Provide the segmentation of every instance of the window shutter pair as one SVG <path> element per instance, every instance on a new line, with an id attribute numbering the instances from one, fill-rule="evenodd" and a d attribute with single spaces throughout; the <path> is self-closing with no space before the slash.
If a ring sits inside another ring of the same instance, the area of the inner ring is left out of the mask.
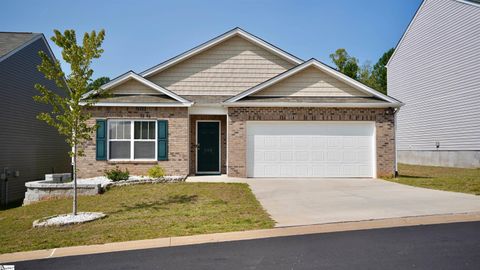
<path id="1" fill-rule="evenodd" d="M 158 132 L 157 137 L 157 143 L 158 147 L 157 152 L 157 160 L 162 161 L 168 160 L 168 120 L 157 120 L 157 128 Z M 106 149 L 107 151 L 107 120 L 103 119 L 96 119 L 97 126 L 96 139 L 96 160 L 106 160 L 107 158 Z"/>

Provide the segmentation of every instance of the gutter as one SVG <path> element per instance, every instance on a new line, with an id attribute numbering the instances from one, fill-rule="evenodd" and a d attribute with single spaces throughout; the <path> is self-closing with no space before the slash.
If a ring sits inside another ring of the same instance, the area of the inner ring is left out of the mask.
<path id="1" fill-rule="evenodd" d="M 405 104 L 402 103 L 389 103 L 385 104 L 381 103 L 302 103 L 280 102 L 269 103 L 259 102 L 245 102 L 239 103 L 223 102 L 222 105 L 226 107 L 324 107 L 333 108 L 337 107 L 350 108 L 399 108 Z"/>

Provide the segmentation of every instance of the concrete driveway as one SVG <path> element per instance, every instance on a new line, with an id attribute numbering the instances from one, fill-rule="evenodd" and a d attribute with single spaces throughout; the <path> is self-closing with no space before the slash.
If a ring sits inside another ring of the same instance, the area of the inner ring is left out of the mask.
<path id="1" fill-rule="evenodd" d="M 476 212 L 480 212 L 480 196 L 418 188 L 376 179 L 316 179 L 312 180 L 290 179 L 281 180 L 277 179 L 248 179 L 247 182 L 262 205 L 277 223 L 277 226 L 287 226 L 352 221 L 442 214 Z"/>

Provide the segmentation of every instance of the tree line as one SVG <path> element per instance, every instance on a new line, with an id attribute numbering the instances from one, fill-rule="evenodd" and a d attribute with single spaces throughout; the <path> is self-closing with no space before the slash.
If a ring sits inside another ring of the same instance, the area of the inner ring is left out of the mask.
<path id="1" fill-rule="evenodd" d="M 344 48 L 339 48 L 333 53 L 329 55 L 339 71 L 352 78 L 359 81 L 372 88 L 384 94 L 387 94 L 387 74 L 386 65 L 394 51 L 394 47 L 385 52 L 372 67 L 370 61 L 366 61 L 361 67 L 357 58 L 350 56 Z"/>

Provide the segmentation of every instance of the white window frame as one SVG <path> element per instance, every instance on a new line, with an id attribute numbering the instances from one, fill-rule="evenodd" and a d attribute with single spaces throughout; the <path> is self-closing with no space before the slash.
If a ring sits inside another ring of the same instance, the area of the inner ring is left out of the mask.
<path id="1" fill-rule="evenodd" d="M 158 128 L 157 119 L 127 119 L 117 118 L 115 119 L 107 119 L 107 160 L 110 161 L 157 161 L 158 153 Z M 110 159 L 110 141 L 130 141 L 130 158 L 126 159 Z M 155 122 L 155 139 L 135 139 L 134 134 L 135 122 Z M 154 158 L 148 159 L 143 158 L 141 159 L 134 159 L 134 148 L 135 142 L 151 142 L 154 141 L 155 149 L 154 148 L 155 155 L 154 153 Z M 110 139 L 110 125 L 115 122 L 130 122 L 130 139 Z"/>

